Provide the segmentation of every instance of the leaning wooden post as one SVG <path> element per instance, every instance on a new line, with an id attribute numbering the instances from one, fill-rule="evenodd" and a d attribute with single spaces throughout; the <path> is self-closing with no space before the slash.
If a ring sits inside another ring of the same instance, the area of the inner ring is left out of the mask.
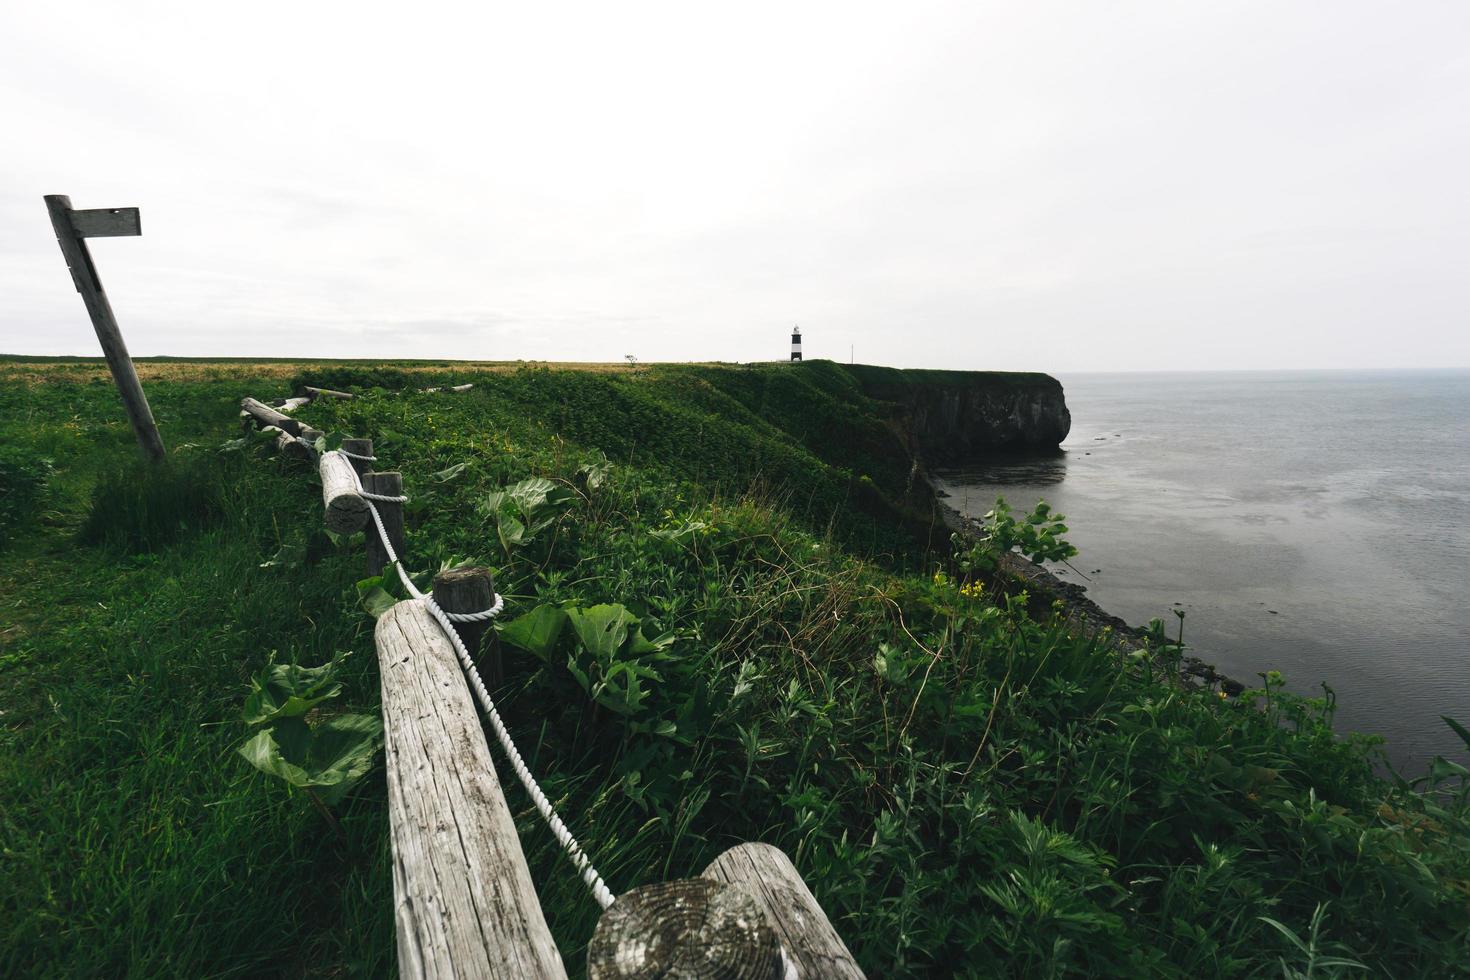
<path id="1" fill-rule="evenodd" d="M 706 980 L 781 980 L 785 972 L 779 941 L 760 903 L 743 890 L 704 878 L 673 881 L 644 886 L 619 896 L 600 918 L 587 952 L 588 980 Z"/>
<path id="2" fill-rule="evenodd" d="M 373 457 L 373 443 L 371 439 L 343 439 L 340 449 L 346 454 L 351 453 L 348 458 L 356 472 L 361 477 L 372 469 L 372 459 L 356 457 Z"/>
<path id="3" fill-rule="evenodd" d="M 374 501 L 373 505 L 381 518 L 394 554 L 401 556 L 404 550 L 404 512 L 402 503 Z M 369 514 L 366 524 L 366 568 L 368 577 L 380 575 L 390 559 L 376 525 Z M 402 478 L 399 472 L 370 472 L 360 476 L 364 490 L 370 493 L 388 496 L 402 496 Z"/>
<path id="4" fill-rule="evenodd" d="M 864 975 L 791 861 L 780 849 L 764 843 L 746 843 L 725 851 L 703 872 L 703 877 L 741 889 L 757 899 L 776 932 L 787 957 L 795 967 L 798 976 L 861 980 Z"/>
<path id="5" fill-rule="evenodd" d="M 440 572 L 433 580 L 433 594 L 435 602 L 447 613 L 470 613 L 484 611 L 492 606 L 495 597 L 493 574 L 487 567 L 465 566 Z M 482 641 L 491 628 L 491 620 L 479 622 L 455 622 L 454 627 L 472 658 L 478 658 Z M 503 677 L 500 652 L 497 641 L 493 637 L 482 670 L 487 687 L 493 689 L 499 685 Z"/>
<path id="6" fill-rule="evenodd" d="M 379 619 L 375 630 L 381 685 L 399 975 L 405 979 L 470 977 L 565 980 L 566 972 L 544 916 L 473 700 L 450 642 L 422 601 L 401 601 Z"/>
<path id="7" fill-rule="evenodd" d="M 85 242 L 86 237 L 136 236 L 141 234 L 138 208 L 73 210 L 68 195 L 46 195 L 45 199 L 59 245 L 72 275 L 76 289 L 81 294 L 140 447 L 155 462 L 163 459 L 166 453 L 150 408 Z"/>

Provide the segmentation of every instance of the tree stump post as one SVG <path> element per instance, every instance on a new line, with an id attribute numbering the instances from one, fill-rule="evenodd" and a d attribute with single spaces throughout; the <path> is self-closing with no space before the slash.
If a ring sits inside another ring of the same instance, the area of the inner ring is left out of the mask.
<path id="1" fill-rule="evenodd" d="M 374 456 L 372 439 L 344 439 L 340 448 L 346 453 L 351 453 L 357 456 L 369 457 Z M 373 468 L 370 460 L 353 458 L 355 456 L 347 456 L 349 461 L 358 475 L 362 477 Z"/>
<path id="2" fill-rule="evenodd" d="M 744 891 L 755 898 L 775 930 L 786 957 L 800 977 L 819 977 L 837 980 L 863 980 L 864 974 L 791 861 L 779 848 L 763 843 L 745 843 L 724 851 L 703 873 L 703 877 Z"/>
<path id="3" fill-rule="evenodd" d="M 478 566 L 465 566 L 441 572 L 433 579 L 433 594 L 435 602 L 447 613 L 470 613 L 484 611 L 492 606 L 495 594 L 493 575 L 489 569 Z M 481 645 L 486 634 L 491 631 L 491 620 L 477 622 L 455 622 L 454 627 L 472 658 L 478 662 Z M 493 636 L 481 671 L 488 689 L 494 689 L 502 681 L 502 669 L 498 638 Z"/>
<path id="4" fill-rule="evenodd" d="M 404 513 L 402 504 L 379 501 L 371 501 L 381 518 L 394 552 L 401 557 L 404 550 Z M 389 562 L 388 553 L 383 544 L 375 523 L 369 514 L 366 530 L 366 568 L 368 577 L 379 576 Z M 365 492 L 390 496 L 402 496 L 402 478 L 399 472 L 370 472 L 361 473 L 360 478 Z"/>
<path id="5" fill-rule="evenodd" d="M 588 949 L 588 979 L 596 980 L 781 980 L 785 972 L 780 944 L 762 906 L 743 890 L 705 878 L 649 884 L 622 895 L 602 914 Z"/>

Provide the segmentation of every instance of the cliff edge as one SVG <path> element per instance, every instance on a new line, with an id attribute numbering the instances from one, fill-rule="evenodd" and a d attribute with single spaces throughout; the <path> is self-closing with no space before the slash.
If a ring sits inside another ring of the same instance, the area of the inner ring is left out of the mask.
<path id="1" fill-rule="evenodd" d="M 989 453 L 1056 449 L 1070 432 L 1071 419 L 1060 382 L 1046 374 L 1028 373 L 898 369 L 853 365 L 844 367 L 867 397 L 897 405 L 910 447 L 928 466 L 970 463 Z"/>

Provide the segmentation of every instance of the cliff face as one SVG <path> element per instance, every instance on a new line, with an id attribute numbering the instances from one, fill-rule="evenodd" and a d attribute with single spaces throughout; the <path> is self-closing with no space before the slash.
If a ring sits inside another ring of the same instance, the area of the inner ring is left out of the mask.
<path id="1" fill-rule="evenodd" d="M 900 370 L 854 366 L 848 369 L 857 377 L 866 396 L 897 404 L 899 421 L 912 448 L 929 465 L 963 464 L 995 452 L 1032 451 L 1054 449 L 1067 437 L 1071 422 L 1061 383 L 1046 374 L 1024 373 Z"/>

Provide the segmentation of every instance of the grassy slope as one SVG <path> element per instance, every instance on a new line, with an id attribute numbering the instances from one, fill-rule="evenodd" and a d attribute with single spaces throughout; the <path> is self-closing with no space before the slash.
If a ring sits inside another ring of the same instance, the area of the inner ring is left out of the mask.
<path id="1" fill-rule="evenodd" d="M 643 711 L 628 719 L 594 707 L 562 665 L 514 652 L 500 700 L 520 743 L 614 889 L 692 872 L 734 840 L 765 839 L 788 849 L 873 975 L 975 970 L 1023 975 L 1070 970 L 1109 974 L 1249 975 L 1305 960 L 1261 915 L 1305 933 L 1313 909 L 1328 902 L 1324 937 L 1386 974 L 1444 976 L 1464 967 L 1468 860 L 1463 805 L 1446 810 L 1377 779 L 1361 742 L 1334 743 L 1320 720 L 1331 709 L 1274 692 L 1266 711 L 1174 689 L 1147 660 L 1129 665 L 1026 615 L 992 589 L 960 589 L 899 528 L 912 520 L 905 463 L 874 404 L 839 365 L 795 369 L 674 366 L 612 372 L 320 365 L 310 378 L 330 386 L 475 380 L 469 396 L 379 395 L 305 410 L 319 427 L 372 437 L 424 505 L 408 535 L 415 571 L 465 555 L 495 566 L 512 616 L 542 602 L 619 602 L 679 639 Z M 131 436 L 96 366 L 23 364 L 0 374 L 0 443 L 56 462 L 36 520 L 13 530 L 0 587 L 0 975 L 383 975 L 393 959 L 383 786 L 373 777 L 343 805 L 344 837 L 334 837 L 303 799 L 249 771 L 233 754 L 246 680 L 272 650 L 307 664 L 352 649 L 345 705 L 371 710 L 378 700 L 369 621 L 352 603 L 360 555 L 323 547 L 311 474 L 252 453 L 214 451 L 233 432 L 238 396 L 286 394 L 290 365 L 143 365 L 156 414 L 198 494 L 162 478 L 134 496 Z M 601 450 L 616 463 L 610 481 L 526 547 L 503 552 L 474 503 L 488 490 L 534 473 L 565 479 Z M 574 967 L 596 915 L 517 788 L 509 792 L 554 931 Z M 172 517 L 139 536 L 141 500 L 163 501 Z M 88 513 L 114 532 L 112 544 L 78 544 Z M 442 485 L 429 475 L 463 461 L 469 467 Z M 115 489 L 90 506 L 98 480 Z"/>

